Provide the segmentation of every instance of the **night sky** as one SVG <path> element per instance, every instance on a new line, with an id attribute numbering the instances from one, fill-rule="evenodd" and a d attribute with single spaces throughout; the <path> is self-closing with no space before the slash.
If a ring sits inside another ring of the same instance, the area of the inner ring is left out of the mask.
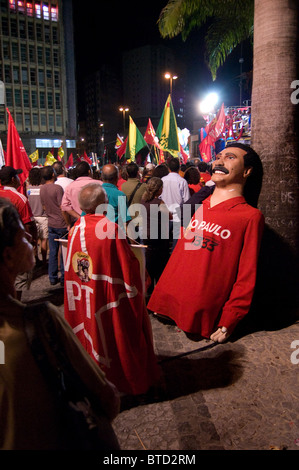
<path id="1" fill-rule="evenodd" d="M 239 59 L 241 55 L 241 49 L 239 45 L 229 57 L 225 65 L 219 69 L 217 78 L 214 83 L 204 59 L 204 28 L 200 30 L 194 30 L 184 43 L 180 36 L 173 39 L 162 39 L 159 32 L 157 22 L 161 11 L 166 4 L 168 0 L 152 0 L 148 2 L 140 2 L 137 8 L 135 2 L 127 2 L 95 0 L 91 2 L 85 2 L 81 0 L 73 0 L 74 10 L 74 26 L 77 79 L 79 88 L 83 77 L 89 73 L 98 70 L 100 64 L 112 64 L 121 74 L 122 66 L 122 51 L 151 44 L 163 44 L 173 49 L 177 57 L 183 60 L 186 65 L 188 85 L 194 100 L 200 100 L 210 91 L 216 91 L 220 96 L 220 100 L 227 106 L 239 104 L 239 85 L 238 76 L 240 72 Z M 242 58 L 244 56 L 243 71 L 248 71 L 252 69 L 252 49 L 248 40 L 243 46 Z M 244 90 L 242 99 L 247 99 L 250 95 Z"/>

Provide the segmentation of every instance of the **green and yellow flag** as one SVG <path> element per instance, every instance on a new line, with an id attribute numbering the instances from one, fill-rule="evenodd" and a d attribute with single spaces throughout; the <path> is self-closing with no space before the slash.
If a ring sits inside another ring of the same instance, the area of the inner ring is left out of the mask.
<path id="1" fill-rule="evenodd" d="M 39 157 L 39 154 L 38 149 L 30 155 L 29 156 L 30 159 L 32 163 L 37 161 Z"/>
<path id="2" fill-rule="evenodd" d="M 178 153 L 180 150 L 180 145 L 177 124 L 171 98 L 171 95 L 169 95 L 166 102 L 159 124 L 156 131 L 156 134 L 159 139 L 159 143 L 161 147 L 164 151 L 168 151 L 172 156 L 178 157 Z"/>
<path id="3" fill-rule="evenodd" d="M 131 161 L 135 161 L 135 157 L 136 155 L 142 148 L 147 147 L 147 143 L 144 139 L 141 133 L 136 126 L 130 115 L 129 117 L 129 132 L 127 141 L 125 157 L 126 159 Z"/>

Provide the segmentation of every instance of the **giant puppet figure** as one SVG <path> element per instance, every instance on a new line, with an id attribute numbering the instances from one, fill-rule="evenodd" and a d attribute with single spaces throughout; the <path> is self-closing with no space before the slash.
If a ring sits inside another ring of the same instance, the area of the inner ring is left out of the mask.
<path id="1" fill-rule="evenodd" d="M 65 316 L 82 344 L 106 375 L 108 380 L 115 384 L 120 392 L 134 395 L 143 394 L 155 383 L 159 375 L 159 371 L 153 348 L 151 325 L 145 304 L 139 262 L 133 253 L 121 228 L 98 211 L 105 201 L 105 192 L 100 185 L 90 183 L 79 192 L 80 207 L 86 215 L 80 217 L 74 226 L 69 236 L 65 267 Z"/>
<path id="2" fill-rule="evenodd" d="M 173 253 L 165 269 L 156 286 L 147 307 L 154 312 L 170 318 L 185 332 L 194 333 L 217 342 L 225 341 L 239 322 L 249 311 L 255 286 L 258 256 L 264 225 L 264 217 L 256 207 L 262 180 L 262 164 L 257 154 L 247 145 L 236 143 L 228 146 L 219 153 L 212 165 L 212 179 L 216 185 L 212 195 L 205 199 L 195 213 Z"/>

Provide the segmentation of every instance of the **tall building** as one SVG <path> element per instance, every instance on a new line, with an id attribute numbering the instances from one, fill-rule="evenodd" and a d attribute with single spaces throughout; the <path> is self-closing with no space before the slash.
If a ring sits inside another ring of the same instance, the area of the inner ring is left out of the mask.
<path id="1" fill-rule="evenodd" d="M 185 113 L 184 69 L 172 50 L 162 45 L 150 45 L 123 52 L 123 84 L 124 104 L 130 108 L 130 114 L 138 127 L 146 127 L 150 117 L 154 127 L 158 125 L 165 103 L 170 92 L 170 81 L 165 78 L 165 73 L 169 72 L 178 76 L 178 79 L 172 81 L 172 100 L 176 114 L 177 122 L 179 127 L 184 125 Z"/>
<path id="2" fill-rule="evenodd" d="M 4 83 L 6 104 L 0 107 L 0 134 L 3 144 L 6 139 L 8 117 L 5 108 L 9 109 L 28 155 L 39 148 L 40 156 L 44 156 L 54 147 L 58 148 L 62 145 L 66 155 L 76 148 L 77 128 L 77 113 L 72 11 L 72 0 L 0 0 L 0 80 Z"/>
<path id="3" fill-rule="evenodd" d="M 102 65 L 99 70 L 85 77 L 84 86 L 85 121 L 86 127 L 86 145 L 87 151 L 97 153 L 98 156 L 103 156 L 104 148 L 108 151 L 110 148 L 114 149 L 117 134 L 119 131 L 119 125 L 121 118 L 119 107 L 122 104 L 121 79 L 111 66 L 107 65 Z"/>

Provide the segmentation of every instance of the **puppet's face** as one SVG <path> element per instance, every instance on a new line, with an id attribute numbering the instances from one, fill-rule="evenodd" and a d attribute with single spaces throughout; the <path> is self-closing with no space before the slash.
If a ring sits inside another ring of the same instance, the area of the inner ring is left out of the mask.
<path id="1" fill-rule="evenodd" d="M 244 163 L 244 155 L 246 154 L 245 150 L 241 149 L 237 147 L 231 147 L 224 149 L 219 153 L 218 153 L 215 160 L 212 165 L 212 179 L 216 184 L 220 184 L 224 186 L 232 184 L 244 184 L 251 171 L 251 168 L 245 168 Z"/>

